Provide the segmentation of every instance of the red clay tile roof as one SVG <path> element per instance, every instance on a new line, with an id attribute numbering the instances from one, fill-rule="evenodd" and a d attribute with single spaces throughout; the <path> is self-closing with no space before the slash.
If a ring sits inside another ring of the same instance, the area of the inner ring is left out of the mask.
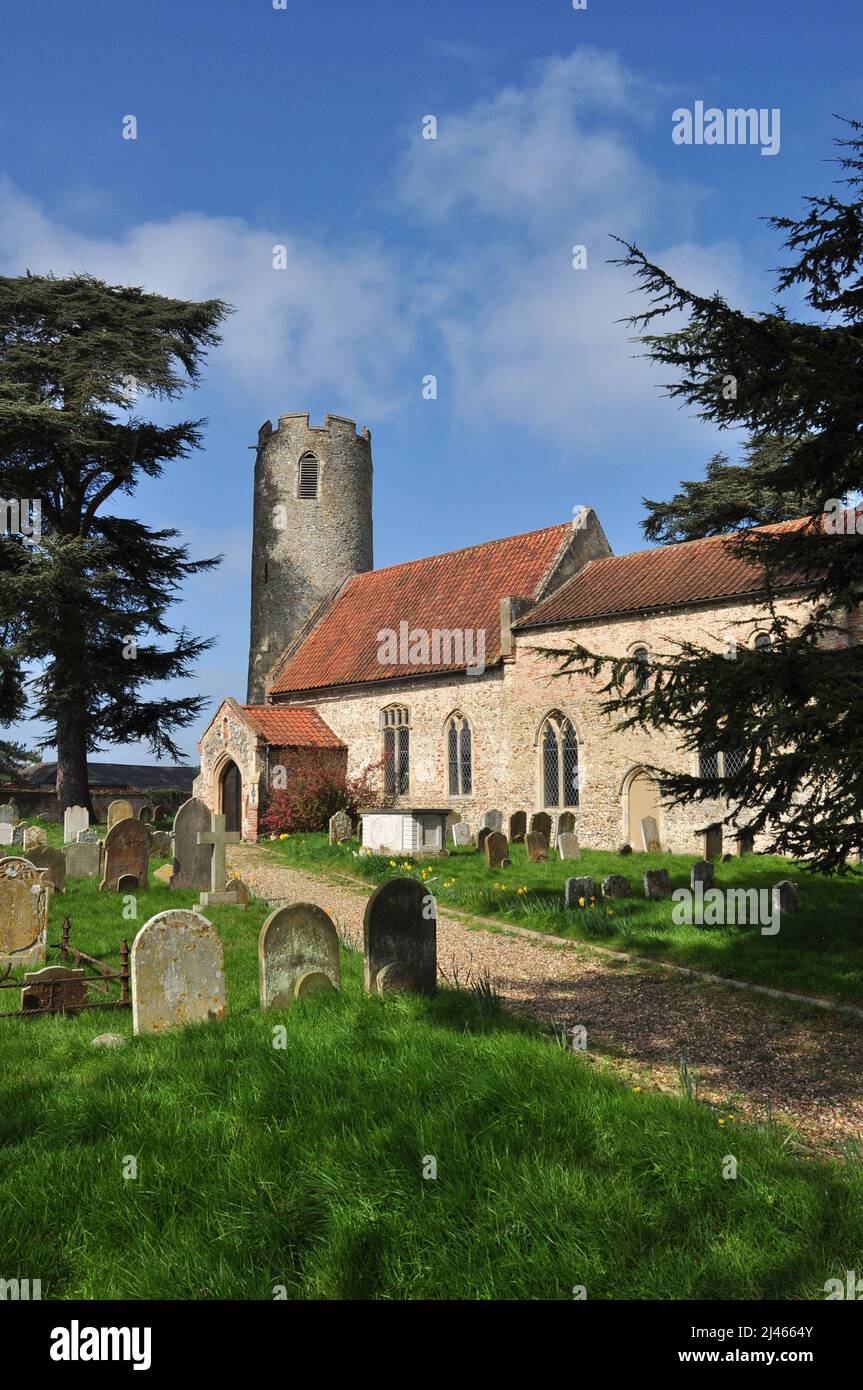
<path id="1" fill-rule="evenodd" d="M 308 747 L 341 748 L 345 746 L 324 721 L 316 709 L 305 707 L 258 705 L 244 705 L 240 707 L 254 728 L 267 739 L 270 744 L 288 747 Z"/>
<path id="2" fill-rule="evenodd" d="M 287 662 L 273 685 L 271 694 L 382 680 L 465 668 L 465 662 L 382 665 L 378 658 L 378 633 L 387 628 L 399 634 L 401 621 L 432 634 L 433 630 L 485 630 L 485 666 L 490 666 L 500 658 L 500 599 L 507 596 L 532 597 L 571 530 L 570 522 L 353 576 Z"/>
<path id="3" fill-rule="evenodd" d="M 724 535 L 669 545 L 588 562 L 574 577 L 530 611 L 523 614 L 514 626 L 521 629 L 573 622 L 636 611 L 686 605 L 703 601 L 764 592 L 762 567 L 734 553 L 731 543 L 736 537 Z M 798 528 L 805 522 L 789 521 L 757 529 L 765 532 Z"/>

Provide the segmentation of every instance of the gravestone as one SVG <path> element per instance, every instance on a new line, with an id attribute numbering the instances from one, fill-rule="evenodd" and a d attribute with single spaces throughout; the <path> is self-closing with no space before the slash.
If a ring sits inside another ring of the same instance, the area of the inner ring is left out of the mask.
<path id="1" fill-rule="evenodd" d="M 58 1012 L 81 1008 L 86 1001 L 87 987 L 84 970 L 55 965 L 46 967 L 39 971 L 25 974 L 20 1006 L 22 1010 L 47 1009 Z"/>
<path id="2" fill-rule="evenodd" d="M 558 837 L 564 833 L 570 834 L 575 833 L 575 820 L 574 813 L 565 811 L 559 815 L 556 829 Z"/>
<path id="3" fill-rule="evenodd" d="M 23 845 L 25 831 L 28 827 L 22 824 L 16 824 L 13 828 L 12 845 Z"/>
<path id="4" fill-rule="evenodd" d="M 123 799 L 113 801 L 109 804 L 107 814 L 107 829 L 110 830 L 118 821 L 134 817 L 134 811 L 130 801 Z"/>
<path id="5" fill-rule="evenodd" d="M 590 899 L 595 897 L 595 887 L 593 877 L 589 876 L 567 878 L 565 885 L 565 906 L 569 908 L 584 906 L 590 906 Z"/>
<path id="6" fill-rule="evenodd" d="M 456 847 L 464 847 L 469 846 L 472 842 L 472 837 L 469 825 L 465 821 L 461 821 L 454 824 L 452 828 L 453 841 Z"/>
<path id="7" fill-rule="evenodd" d="M 79 831 L 76 838 L 76 843 L 86 843 L 91 844 L 96 843 L 100 840 L 96 828 L 88 828 Z"/>
<path id="8" fill-rule="evenodd" d="M 194 911 L 176 909 L 160 913 L 149 919 L 135 936 L 131 951 L 131 975 L 133 1026 L 135 1034 L 163 1031 L 192 1023 L 224 1018 L 227 1012 L 222 944 L 217 931 L 207 919 Z"/>
<path id="9" fill-rule="evenodd" d="M 172 878 L 173 870 L 171 864 L 166 864 L 161 866 L 154 872 L 153 877 L 156 881 L 169 887 L 172 887 Z"/>
<path id="10" fill-rule="evenodd" d="M 365 987 L 368 992 L 379 993 L 395 988 L 427 993 L 435 992 L 437 984 L 436 941 L 436 907 L 434 898 L 420 882 L 396 877 L 381 884 L 368 900 L 364 916 L 364 971 Z"/>
<path id="11" fill-rule="evenodd" d="M 747 829 L 743 829 L 738 832 L 736 839 L 737 841 L 737 855 L 741 855 L 749 854 L 754 852 L 755 837 L 753 832 Z"/>
<path id="12" fill-rule="evenodd" d="M 144 806 L 139 810 L 137 819 L 142 822 L 149 824 L 153 819 L 153 814 L 151 808 L 148 806 Z"/>
<path id="13" fill-rule="evenodd" d="M 258 950 L 260 1002 L 262 1008 L 287 1008 L 294 1000 L 313 993 L 330 991 L 340 988 L 340 962 L 338 933 L 328 914 L 315 904 L 297 903 L 274 911 L 267 917 L 260 932 Z"/>
<path id="14" fill-rule="evenodd" d="M 213 848 L 210 844 L 198 844 L 198 833 L 209 831 L 211 823 L 210 809 L 198 798 L 191 798 L 181 805 L 174 818 L 173 831 L 174 846 L 173 855 L 173 874 L 170 881 L 171 890 L 188 889 L 206 890 L 210 886 Z"/>
<path id="15" fill-rule="evenodd" d="M 498 831 L 491 831 L 485 840 L 484 845 L 487 867 L 492 868 L 507 866 L 510 864 L 507 839 L 503 833 Z"/>
<path id="16" fill-rule="evenodd" d="M 522 843 L 527 830 L 527 816 L 525 811 L 519 811 L 512 814 L 509 819 L 509 837 L 510 843 Z"/>
<path id="17" fill-rule="evenodd" d="M 29 825 L 24 827 L 23 838 L 23 846 L 25 854 L 31 849 L 47 845 L 47 832 L 42 826 L 31 826 Z"/>
<path id="18" fill-rule="evenodd" d="M 151 831 L 151 854 L 156 857 L 162 857 L 170 855 L 172 850 L 172 837 L 170 831 L 159 830 Z"/>
<path id="19" fill-rule="evenodd" d="M 548 860 L 548 841 L 545 835 L 539 832 L 529 831 L 525 836 L 525 846 L 529 862 L 542 862 Z"/>
<path id="20" fill-rule="evenodd" d="M 163 821 L 169 819 L 169 810 L 165 805 L 160 804 L 155 807 L 153 814 L 154 821 Z"/>
<path id="21" fill-rule="evenodd" d="M 28 861 L 19 857 L 0 858 L 0 964 L 39 965 L 45 960 L 50 889 L 46 877 L 46 871 L 35 867 Z"/>
<path id="22" fill-rule="evenodd" d="M 697 862 L 691 866 L 690 875 L 690 888 L 694 890 L 696 882 L 701 882 L 707 887 L 713 886 L 715 872 L 713 863 L 710 859 Z"/>
<path id="23" fill-rule="evenodd" d="M 772 888 L 772 914 L 794 913 L 797 908 L 797 889 L 795 883 L 783 879 Z"/>
<path id="24" fill-rule="evenodd" d="M 0 805 L 0 822 L 4 822 L 13 824 L 18 820 L 17 811 L 14 802 L 7 802 Z"/>
<path id="25" fill-rule="evenodd" d="M 483 827 L 495 832 L 502 832 L 503 818 L 501 811 L 493 809 L 486 812 L 483 817 L 482 824 Z"/>
<path id="26" fill-rule="evenodd" d="M 240 843 L 241 836 L 239 831 L 227 832 L 225 828 L 225 815 L 214 813 L 211 818 L 212 829 L 198 833 L 198 845 L 212 845 L 213 849 L 211 864 L 211 880 L 209 889 L 201 893 L 198 905 L 227 904 L 243 907 L 236 893 L 225 887 L 227 875 L 226 864 L 226 845 Z"/>
<path id="27" fill-rule="evenodd" d="M 58 848 L 45 845 L 36 847 L 28 852 L 28 857 L 31 863 L 38 868 L 42 868 L 48 870 L 48 880 L 56 891 L 65 892 L 67 871 L 64 852 Z"/>
<path id="28" fill-rule="evenodd" d="M 100 889 L 104 891 L 119 891 L 120 879 L 132 876 L 137 880 L 136 886 L 146 890 L 148 886 L 149 834 L 146 826 L 133 817 L 116 822 L 111 826 L 104 840 L 104 868 Z"/>
<path id="29" fill-rule="evenodd" d="M 670 881 L 668 869 L 662 869 L 646 870 L 643 877 L 644 896 L 649 899 L 662 899 L 668 897 L 670 893 Z"/>
<path id="30" fill-rule="evenodd" d="M 477 848 L 479 852 L 483 852 L 486 841 L 492 832 L 488 827 L 482 826 L 477 834 Z"/>
<path id="31" fill-rule="evenodd" d="M 630 882 L 624 875 L 612 874 L 603 879 L 601 887 L 602 896 L 608 898 L 621 898 L 629 895 L 631 888 Z"/>
<path id="32" fill-rule="evenodd" d="M 640 825 L 643 845 L 645 851 L 651 853 L 661 853 L 661 845 L 657 821 L 653 816 L 646 816 L 641 819 Z"/>
<path id="33" fill-rule="evenodd" d="M 532 832 L 544 835 L 547 845 L 551 844 L 551 833 L 552 825 L 550 815 L 544 812 L 538 812 L 531 815 L 529 829 Z"/>
<path id="34" fill-rule="evenodd" d="M 86 807 L 76 805 L 65 808 L 64 817 L 64 843 L 72 843 L 76 841 L 80 831 L 85 830 L 89 827 L 89 812 Z"/>
<path id="35" fill-rule="evenodd" d="M 618 854 L 622 856 L 630 855 L 633 852 L 632 847 L 628 842 L 621 844 L 618 850 Z"/>
<path id="36" fill-rule="evenodd" d="M 9 822 L 0 821 L 0 845 L 11 845 L 13 841 L 14 826 Z"/>
<path id="37" fill-rule="evenodd" d="M 346 811 L 340 810 L 329 819 L 329 845 L 346 841 L 351 838 L 353 831 L 352 819 Z"/>
<path id="38" fill-rule="evenodd" d="M 65 846 L 66 876 L 70 878 L 81 877 L 101 877 L 101 843 L 79 842 Z"/>
<path id="39" fill-rule="evenodd" d="M 705 828 L 702 833 L 704 842 L 704 851 L 703 856 L 705 860 L 720 859 L 722 854 L 723 833 L 721 824 L 714 824 Z"/>
<path id="40" fill-rule="evenodd" d="M 238 877 L 229 880 L 226 886 L 236 895 L 238 902 L 241 906 L 247 906 L 251 898 L 251 892 L 245 881 Z"/>
<path id="41" fill-rule="evenodd" d="M 566 832 L 558 834 L 558 849 L 561 860 L 571 860 L 580 858 L 580 848 L 577 835 L 573 833 Z"/>

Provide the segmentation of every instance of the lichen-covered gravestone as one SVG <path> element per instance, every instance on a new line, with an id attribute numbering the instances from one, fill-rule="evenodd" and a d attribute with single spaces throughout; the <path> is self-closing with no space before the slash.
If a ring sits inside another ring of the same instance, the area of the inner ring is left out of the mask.
<path id="1" fill-rule="evenodd" d="M 548 841 L 545 835 L 539 832 L 529 831 L 525 836 L 525 846 L 529 862 L 541 862 L 548 860 Z"/>
<path id="2" fill-rule="evenodd" d="M 0 820 L 0 845 L 11 845 L 13 841 L 14 826 L 9 822 Z"/>
<path id="3" fill-rule="evenodd" d="M 13 826 L 12 845 L 23 845 L 25 830 L 28 828 L 20 823 Z"/>
<path id="4" fill-rule="evenodd" d="M 61 849 L 45 845 L 36 847 L 28 852 L 28 858 L 35 867 L 47 870 L 48 880 L 56 891 L 65 892 L 67 871 L 65 855 Z"/>
<path id="5" fill-rule="evenodd" d="M 530 832 L 544 835 L 547 847 L 550 844 L 552 824 L 550 815 L 544 812 L 538 812 L 531 815 L 529 827 Z"/>
<path id="6" fill-rule="evenodd" d="M 329 844 L 340 843 L 350 839 L 353 831 L 351 817 L 346 811 L 342 810 L 335 813 L 329 820 Z"/>
<path id="7" fill-rule="evenodd" d="M 525 811 L 517 811 L 510 816 L 509 821 L 509 839 L 510 843 L 522 843 L 527 830 L 527 816 Z"/>
<path id="8" fill-rule="evenodd" d="M 565 885 L 565 906 L 569 908 L 590 906 L 590 900 L 595 897 L 595 888 L 593 876 L 567 878 Z"/>
<path id="9" fill-rule="evenodd" d="M 7 802 L 0 805 L 0 822 L 14 824 L 18 818 L 16 809 L 14 803 Z"/>
<path id="10" fill-rule="evenodd" d="M 494 832 L 502 832 L 503 818 L 501 811 L 493 809 L 486 812 L 483 817 L 482 826 Z"/>
<path id="11" fill-rule="evenodd" d="M 558 849 L 561 860 L 571 860 L 580 858 L 580 848 L 578 838 L 574 833 L 565 832 L 558 834 Z"/>
<path id="12" fill-rule="evenodd" d="M 452 828 L 452 835 L 455 846 L 460 847 L 464 847 L 469 846 L 472 842 L 472 837 L 469 824 L 463 821 L 454 824 Z"/>
<path id="13" fill-rule="evenodd" d="M 602 896 L 608 898 L 619 898 L 627 896 L 630 892 L 630 881 L 623 875 L 612 874 L 606 877 L 602 882 Z"/>
<path id="14" fill-rule="evenodd" d="M 652 816 L 646 816 L 641 819 L 640 826 L 644 851 L 651 853 L 661 853 L 661 845 L 657 820 Z"/>
<path id="15" fill-rule="evenodd" d="M 217 931 L 208 920 L 193 910 L 175 909 L 158 914 L 148 920 L 136 935 L 131 949 L 131 976 L 134 1033 L 159 1032 L 191 1023 L 224 1018 L 227 1012 L 222 944 Z"/>
<path id="16" fill-rule="evenodd" d="M 29 825 L 25 827 L 23 837 L 23 846 L 25 854 L 30 850 L 47 844 L 47 831 L 42 827 Z"/>
<path id="17" fill-rule="evenodd" d="M 562 834 L 567 833 L 575 833 L 575 818 L 573 812 L 562 812 L 558 817 L 556 829 L 558 837 Z"/>
<path id="18" fill-rule="evenodd" d="M 691 866 L 690 877 L 690 886 L 693 891 L 697 882 L 701 882 L 707 887 L 713 886 L 715 873 L 713 861 L 708 860 L 704 860 L 697 862 Z"/>
<path id="19" fill-rule="evenodd" d="M 262 1008 L 287 1008 L 294 1000 L 311 994 L 340 988 L 340 963 L 338 934 L 330 916 L 315 904 L 298 903 L 278 909 L 268 916 L 261 930 L 258 949 L 260 1000 Z"/>
<path id="20" fill-rule="evenodd" d="M 66 874 L 68 878 L 101 876 L 101 844 L 97 842 L 80 842 L 66 846 L 64 851 L 66 868 Z"/>
<path id="21" fill-rule="evenodd" d="M 206 890 L 210 887 L 211 879 L 213 850 L 212 844 L 198 844 L 198 833 L 210 831 L 211 815 L 208 807 L 197 798 L 191 798 L 182 804 L 176 814 L 173 827 L 174 845 L 173 872 L 170 883 L 171 890 L 188 889 Z"/>
<path id="22" fill-rule="evenodd" d="M 114 824 L 109 830 L 104 842 L 104 870 L 100 889 L 104 891 L 120 891 L 120 879 L 132 877 L 137 880 L 135 887 L 143 889 L 148 888 L 148 872 L 150 837 L 146 826 L 135 818 L 130 817 Z"/>
<path id="23" fill-rule="evenodd" d="M 507 866 L 510 864 L 508 840 L 501 831 L 491 831 L 487 837 L 484 844 L 487 867 L 492 868 Z"/>
<path id="24" fill-rule="evenodd" d="M 0 964 L 40 965 L 45 959 L 50 888 L 46 878 L 46 871 L 35 867 L 28 861 L 19 857 L 0 858 Z"/>
<path id="25" fill-rule="evenodd" d="M 670 892 L 670 881 L 668 869 L 656 869 L 654 870 L 645 870 L 643 878 L 643 886 L 645 898 L 657 900 L 668 897 Z"/>
<path id="26" fill-rule="evenodd" d="M 123 799 L 113 801 L 109 805 L 107 815 L 107 827 L 109 831 L 116 823 L 122 820 L 130 818 L 134 816 L 134 811 L 130 801 Z"/>
<path id="27" fill-rule="evenodd" d="M 76 837 L 76 842 L 92 844 L 99 842 L 99 836 L 96 828 L 88 828 L 79 831 Z"/>
<path id="28" fill-rule="evenodd" d="M 89 812 L 86 807 L 76 805 L 65 808 L 64 817 L 64 843 L 72 843 L 76 842 L 80 831 L 88 829 L 89 825 Z"/>
<path id="29" fill-rule="evenodd" d="M 434 898 L 419 881 L 396 877 L 381 884 L 369 898 L 364 915 L 364 937 L 365 987 L 368 992 L 379 993 L 395 988 L 433 994 L 437 986 L 436 939 L 436 907 Z"/>

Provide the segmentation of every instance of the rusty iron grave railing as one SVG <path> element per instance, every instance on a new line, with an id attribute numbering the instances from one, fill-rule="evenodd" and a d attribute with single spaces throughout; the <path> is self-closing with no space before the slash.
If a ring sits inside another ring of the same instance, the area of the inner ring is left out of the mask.
<path id="1" fill-rule="evenodd" d="M 61 961 L 74 960 L 74 966 L 48 966 L 26 974 L 23 980 L 11 978 L 11 963 L 0 978 L 0 989 L 18 989 L 21 993 L 20 1007 L 16 1010 L 0 1011 L 0 1018 L 27 1018 L 45 1014 L 76 1012 L 85 1009 L 130 1007 L 130 952 L 127 939 L 120 943 L 120 967 L 115 971 L 104 963 L 70 945 L 71 923 L 67 916 L 62 923 L 60 943 L 49 945 L 48 950 L 59 950 Z M 100 993 L 98 998 L 90 997 L 93 991 Z M 117 996 L 111 996 L 116 985 Z M 87 968 L 96 973 L 87 974 Z"/>

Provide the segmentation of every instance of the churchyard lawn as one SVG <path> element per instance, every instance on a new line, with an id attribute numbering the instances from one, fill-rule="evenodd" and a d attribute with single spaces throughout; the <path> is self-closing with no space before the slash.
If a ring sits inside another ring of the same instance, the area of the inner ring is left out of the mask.
<path id="1" fill-rule="evenodd" d="M 696 857 L 640 853 L 626 855 L 583 849 L 578 859 L 561 861 L 554 851 L 548 862 L 528 863 L 523 845 L 510 845 L 511 866 L 489 870 L 483 855 L 470 848 L 451 848 L 448 857 L 416 860 L 361 854 L 357 840 L 329 846 L 324 833 L 297 833 L 282 839 L 261 841 L 263 848 L 281 861 L 314 871 L 349 873 L 377 883 L 397 873 L 423 877 L 443 909 L 596 944 L 761 985 L 863 1006 L 863 873 L 856 868 L 843 878 L 814 875 L 782 858 L 752 854 L 714 865 L 717 887 L 768 889 L 785 878 L 798 883 L 798 911 L 783 915 L 778 933 L 764 936 L 758 925 L 709 927 L 674 923 L 671 900 L 651 901 L 643 897 L 642 878 L 646 868 L 667 868 L 672 890 L 690 886 L 689 871 Z M 564 904 L 564 881 L 570 877 L 593 876 L 597 893 L 595 905 L 567 909 Z M 600 896 L 600 882 L 610 874 L 622 874 L 631 881 L 630 896 L 608 901 Z"/>
<path id="2" fill-rule="evenodd" d="M 343 949 L 341 994 L 311 996 L 284 1013 L 259 1011 L 256 940 L 267 908 L 255 899 L 245 911 L 217 905 L 207 911 L 225 945 L 228 1018 L 163 1034 L 132 1037 L 131 1011 L 91 1011 L 74 1016 L 0 1021 L 0 1202 L 4 1213 L 2 1274 L 42 1280 L 42 1298 L 301 1299 L 572 1299 L 583 1288 L 590 1299 L 824 1298 L 824 1282 L 859 1266 L 863 1239 L 863 1164 L 802 1158 L 777 1129 L 742 1124 L 728 1109 L 624 1086 L 472 990 L 440 989 L 436 996 L 363 994 L 361 956 Z M 164 908 L 193 906 L 196 892 L 171 892 L 154 883 L 137 894 L 137 920 L 122 921 L 123 895 L 100 893 L 94 880 L 76 879 L 51 904 L 50 942 L 68 913 L 75 945 L 116 965 L 120 940 Z M 124 1035 L 124 1047 L 92 1047 L 93 1036 L 109 1031 Z M 286 1028 L 284 1049 L 273 1048 L 275 1026 Z M 731 1152 L 739 1176 L 722 1176 Z"/>

